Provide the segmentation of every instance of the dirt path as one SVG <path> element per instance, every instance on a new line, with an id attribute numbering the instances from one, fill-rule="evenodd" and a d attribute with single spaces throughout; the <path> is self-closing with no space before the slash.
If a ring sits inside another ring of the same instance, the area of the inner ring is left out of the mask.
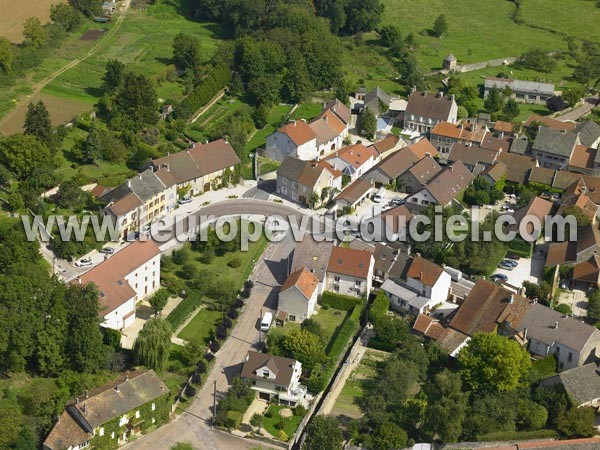
<path id="1" fill-rule="evenodd" d="M 224 88 L 206 105 L 198 111 L 190 121 L 190 123 L 192 123 L 196 122 L 199 117 L 200 117 L 211 107 L 224 96 L 225 92 Z"/>
<path id="2" fill-rule="evenodd" d="M 18 101 L 13 109 L 2 118 L 0 125 L 11 120 L 11 118 L 17 114 L 20 108 L 26 108 L 30 101 L 30 98 L 40 93 L 43 88 L 55 79 L 67 71 L 94 55 L 111 37 L 115 35 L 120 28 L 123 22 L 127 12 L 131 4 L 131 0 L 124 0 L 124 3 L 119 15 L 112 29 L 105 34 L 84 56 L 75 59 L 59 69 L 47 77 L 36 83 L 32 88 L 32 92 Z"/>

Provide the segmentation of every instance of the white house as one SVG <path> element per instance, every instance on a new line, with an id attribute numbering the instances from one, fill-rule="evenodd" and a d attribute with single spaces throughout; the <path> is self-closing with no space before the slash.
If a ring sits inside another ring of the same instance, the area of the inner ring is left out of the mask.
<path id="1" fill-rule="evenodd" d="M 302 373 L 302 366 L 300 362 L 294 359 L 277 356 L 268 354 L 249 351 L 244 361 L 241 373 L 242 378 L 250 381 L 252 385 L 251 388 L 257 392 L 259 398 L 267 401 L 276 400 L 280 402 L 294 406 L 298 403 L 303 403 L 306 393 L 306 387 L 301 385 L 299 381 Z"/>
<path id="2" fill-rule="evenodd" d="M 353 145 L 348 146 L 336 151 L 324 160 L 350 178 L 350 181 L 354 181 L 371 169 L 381 159 L 375 148 L 371 147 L 366 147 L 362 144 L 358 143 Z"/>
<path id="3" fill-rule="evenodd" d="M 133 323 L 135 319 L 136 303 L 159 289 L 160 283 L 160 250 L 153 240 L 136 241 L 114 254 L 98 265 L 79 277 L 77 282 L 81 284 L 93 283 L 97 286 L 101 310 L 100 314 L 103 319 L 102 326 L 118 330 L 125 328 Z"/>
<path id="4" fill-rule="evenodd" d="M 453 96 L 449 98 L 441 93 L 436 95 L 428 92 L 418 92 L 414 91 L 409 97 L 408 102 L 404 116 L 404 128 L 409 131 L 424 134 L 430 132 L 438 122 L 445 121 L 454 124 L 457 122 L 458 107 Z"/>
<path id="5" fill-rule="evenodd" d="M 326 281 L 325 289 L 340 294 L 358 297 L 371 293 L 374 267 L 374 259 L 372 253 L 366 250 L 362 250 L 340 247 L 333 247 L 327 268 Z"/>
<path id="6" fill-rule="evenodd" d="M 265 152 L 265 157 L 278 161 L 284 161 L 288 156 L 307 161 L 316 159 L 319 155 L 317 147 L 317 136 L 307 123 L 301 120 L 294 120 L 283 126 L 267 137 Z"/>
<path id="7" fill-rule="evenodd" d="M 301 322 L 311 316 L 314 312 L 317 301 L 319 279 L 305 267 L 290 274 L 280 289 L 278 307 L 279 312 L 283 312 L 288 321 Z"/>

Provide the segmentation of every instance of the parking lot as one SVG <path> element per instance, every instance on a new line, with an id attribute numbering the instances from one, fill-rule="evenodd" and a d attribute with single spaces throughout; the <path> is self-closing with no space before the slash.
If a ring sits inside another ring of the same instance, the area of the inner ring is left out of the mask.
<path id="1" fill-rule="evenodd" d="M 520 258 L 517 262 L 517 266 L 511 270 L 497 268 L 493 274 L 505 274 L 508 278 L 506 283 L 517 288 L 521 287 L 524 281 L 528 281 L 534 283 L 539 284 L 543 278 L 544 256 L 537 251 L 532 258 Z"/>

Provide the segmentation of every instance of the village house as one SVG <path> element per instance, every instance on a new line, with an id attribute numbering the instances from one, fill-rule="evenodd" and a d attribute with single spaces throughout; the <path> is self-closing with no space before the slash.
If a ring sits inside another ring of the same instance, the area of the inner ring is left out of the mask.
<path id="1" fill-rule="evenodd" d="M 440 121 L 432 129 L 430 135 L 430 140 L 432 144 L 441 153 L 441 158 L 445 159 L 450 152 L 453 144 L 458 143 L 468 145 L 472 144 L 477 145 L 481 144 L 488 130 L 485 126 L 480 125 L 475 121 L 466 121 L 459 124 L 451 123 L 444 121 Z"/>
<path id="2" fill-rule="evenodd" d="M 557 358 L 559 372 L 583 365 L 595 358 L 600 344 L 600 331 L 594 327 L 562 314 L 538 303 L 512 293 L 506 289 L 488 280 L 478 280 L 450 323 L 450 327 L 471 337 L 478 332 L 497 333 L 514 339 L 529 350 L 534 356 L 543 357 L 553 354 Z"/>
<path id="3" fill-rule="evenodd" d="M 548 378 L 541 381 L 540 385 L 544 387 L 562 385 L 569 396 L 570 399 L 574 400 L 578 407 L 592 407 L 598 409 L 600 406 L 600 371 L 597 362 L 593 362 L 582 366 L 570 369 Z"/>
<path id="4" fill-rule="evenodd" d="M 335 246 L 332 249 L 327 268 L 325 289 L 337 293 L 357 297 L 367 295 L 371 292 L 374 266 L 374 261 L 372 253 L 366 250 L 359 250 Z"/>
<path id="5" fill-rule="evenodd" d="M 571 208 L 576 207 L 580 209 L 583 214 L 587 217 L 590 222 L 595 223 L 598 212 L 598 205 L 595 204 L 586 193 L 584 188 L 581 191 L 575 192 L 564 193 L 559 207 L 556 214 L 558 215 L 562 215 L 569 211 Z M 581 180 L 582 184 L 583 180 Z"/>
<path id="6" fill-rule="evenodd" d="M 532 145 L 531 152 L 532 156 L 537 159 L 540 167 L 549 168 L 558 170 L 567 168 L 568 165 L 576 146 L 581 144 L 578 134 L 561 131 L 557 131 L 551 128 L 540 126 L 535 139 Z"/>
<path id="7" fill-rule="evenodd" d="M 523 122 L 523 127 L 528 128 L 542 126 L 548 127 L 553 129 L 556 131 L 560 131 L 571 132 L 575 130 L 576 124 L 572 122 L 565 122 L 545 116 L 540 115 L 533 113 Z"/>
<path id="8" fill-rule="evenodd" d="M 507 167 L 504 163 L 498 161 L 491 166 L 485 169 L 481 175 L 483 177 L 489 181 L 493 185 L 501 180 L 505 179 Z"/>
<path id="9" fill-rule="evenodd" d="M 418 161 L 396 179 L 396 188 L 408 194 L 411 194 L 420 190 L 428 184 L 442 169 L 435 159 L 430 156 L 426 156 Z"/>
<path id="10" fill-rule="evenodd" d="M 253 351 L 249 351 L 244 360 L 241 372 L 241 378 L 250 381 L 252 389 L 257 392 L 258 398 L 268 401 L 278 401 L 281 403 L 292 406 L 302 402 L 306 394 L 306 387 L 300 384 L 300 377 L 302 373 L 302 365 L 298 360 Z"/>
<path id="11" fill-rule="evenodd" d="M 407 146 L 406 142 L 398 136 L 391 134 L 383 139 L 372 144 L 369 147 L 373 148 L 379 155 L 379 159 L 381 160 L 385 158 L 399 150 Z"/>
<path id="12" fill-rule="evenodd" d="M 301 322 L 311 316 L 315 311 L 317 300 L 319 279 L 305 267 L 290 274 L 280 289 L 278 299 L 278 317 L 282 312 L 285 316 L 285 320 L 293 322 Z"/>
<path id="13" fill-rule="evenodd" d="M 409 97 L 408 102 L 404 116 L 404 129 L 410 131 L 417 132 L 423 134 L 429 133 L 433 129 L 438 122 L 445 121 L 455 125 L 457 118 L 458 107 L 453 96 L 449 98 L 445 96 L 441 93 L 436 95 L 426 91 L 422 92 L 414 91 Z"/>
<path id="14" fill-rule="evenodd" d="M 595 254 L 600 254 L 600 230 L 593 224 L 592 223 L 580 228 L 577 233 L 577 241 L 553 242 L 549 246 L 546 257 L 546 267 L 552 267 L 558 265 L 580 263 L 589 259 Z"/>
<path id="15" fill-rule="evenodd" d="M 415 334 L 422 336 L 428 341 L 433 341 L 440 347 L 446 350 L 451 357 L 456 358 L 462 348 L 466 346 L 470 340 L 470 337 L 454 329 L 444 325 L 439 321 L 426 314 L 419 314 L 414 322 L 412 330 Z"/>
<path id="16" fill-rule="evenodd" d="M 486 169 L 492 166 L 497 160 L 499 153 L 492 150 L 487 150 L 477 146 L 470 146 L 458 143 L 455 143 L 452 147 L 447 159 L 448 164 L 452 164 L 461 161 L 474 175 L 478 175 Z"/>
<path id="17" fill-rule="evenodd" d="M 443 63 L 443 69 L 448 71 L 451 72 L 455 70 L 457 65 L 457 60 L 456 56 L 451 53 L 444 58 Z"/>
<path id="18" fill-rule="evenodd" d="M 104 215 L 112 217 L 115 221 L 124 239 L 131 233 L 140 229 L 159 217 L 173 210 L 176 203 L 175 189 L 173 185 L 165 184 L 153 169 L 149 168 L 128 180 L 116 188 L 105 193 L 99 200 L 107 205 L 103 211 Z"/>
<path id="19" fill-rule="evenodd" d="M 541 234 L 544 226 L 546 217 L 550 214 L 553 206 L 552 202 L 549 201 L 537 196 L 533 196 L 527 205 L 516 210 L 512 217 L 515 219 L 515 225 L 510 226 L 507 228 L 520 234 L 520 225 L 522 221 L 526 220 L 526 226 L 524 230 L 523 229 L 525 236 L 521 235 L 521 237 L 528 241 L 527 235 L 535 235 L 536 231 Z M 535 217 L 541 226 L 542 227 L 536 230 L 537 225 L 532 222 Z M 537 240 L 537 235 L 534 240 Z"/>
<path id="20" fill-rule="evenodd" d="M 406 268 L 400 277 L 390 277 L 381 285 L 381 290 L 385 292 L 390 300 L 390 306 L 397 310 L 414 315 L 427 312 L 433 307 L 447 300 L 451 285 L 451 276 L 440 266 L 417 255 L 408 261 Z"/>
<path id="21" fill-rule="evenodd" d="M 291 255 L 291 274 L 305 268 L 317 278 L 319 283 L 318 288 L 318 296 L 324 292 L 325 288 L 327 266 L 334 246 L 334 242 L 326 240 L 318 243 L 311 234 L 306 234 L 302 241 L 297 242 Z"/>
<path id="22" fill-rule="evenodd" d="M 502 152 L 498 156 L 498 161 L 503 163 L 506 167 L 505 178 L 507 182 L 518 184 L 526 184 L 530 172 L 533 168 L 538 167 L 537 159 L 527 156 L 511 153 Z"/>
<path id="23" fill-rule="evenodd" d="M 572 275 L 572 279 L 579 285 L 583 284 L 585 286 L 589 289 L 596 289 L 600 287 L 600 255 L 594 254 L 589 257 L 589 259 L 576 264 L 573 266 Z"/>
<path id="24" fill-rule="evenodd" d="M 511 91 L 510 98 L 522 103 L 539 104 L 545 105 L 547 100 L 554 95 L 554 84 L 505 78 L 486 77 L 484 83 L 484 98 L 488 97 L 490 91 L 494 88 L 503 91 L 508 87 Z"/>
<path id="25" fill-rule="evenodd" d="M 88 447 L 114 448 L 123 444 L 154 426 L 159 426 L 169 419 L 170 405 L 168 405 L 169 389 L 158 377 L 153 370 L 138 370 L 120 375 L 115 381 L 77 397 L 68 403 L 65 409 L 43 443 L 44 450 L 76 450 Z"/>
<path id="26" fill-rule="evenodd" d="M 277 170 L 276 193 L 304 206 L 313 206 L 313 199 L 317 200 L 317 204 L 321 203 L 322 195 L 324 191 L 328 192 L 332 195 L 336 192 L 341 191 L 342 185 L 342 172 L 334 168 L 326 162 L 306 161 L 290 157 L 287 157 Z"/>
<path id="27" fill-rule="evenodd" d="M 129 326 L 136 320 L 136 303 L 149 296 L 160 288 L 160 249 L 151 239 L 144 241 L 136 241 L 122 249 L 79 277 L 76 282 L 83 285 L 94 282 L 98 290 L 100 310 L 99 314 L 103 318 L 102 327 L 120 330 Z"/>
<path id="28" fill-rule="evenodd" d="M 360 143 L 348 146 L 336 151 L 324 159 L 324 160 L 347 177 L 349 177 L 350 181 L 354 181 L 360 177 L 373 167 L 380 159 L 379 153 L 372 147 L 366 147 Z"/>
<path id="29" fill-rule="evenodd" d="M 390 105 L 391 97 L 384 91 L 381 88 L 377 87 L 376 88 L 368 92 L 364 95 L 363 102 L 361 109 L 363 111 L 367 109 L 374 113 L 375 116 L 381 116 L 385 114 L 388 110 Z"/>
<path id="30" fill-rule="evenodd" d="M 264 156 L 277 161 L 284 161 L 288 156 L 303 160 L 315 160 L 341 148 L 348 133 L 351 114 L 347 106 L 337 99 L 325 105 L 321 113 L 309 123 L 303 120 L 293 120 L 283 126 L 267 137 Z"/>
<path id="31" fill-rule="evenodd" d="M 369 182 L 359 178 L 345 188 L 336 196 L 335 200 L 337 208 L 341 209 L 346 208 L 355 208 L 363 204 L 368 197 L 375 189 L 374 185 Z"/>
<path id="32" fill-rule="evenodd" d="M 470 184 L 475 178 L 462 162 L 459 161 L 447 167 L 436 175 L 424 188 L 406 198 L 406 204 L 409 209 L 424 210 L 428 205 L 437 204 L 443 207 L 449 206 L 459 194 L 460 195 Z"/>

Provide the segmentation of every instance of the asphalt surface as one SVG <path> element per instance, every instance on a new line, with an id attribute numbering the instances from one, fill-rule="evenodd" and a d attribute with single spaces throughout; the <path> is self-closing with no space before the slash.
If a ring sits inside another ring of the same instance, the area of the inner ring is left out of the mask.
<path id="1" fill-rule="evenodd" d="M 583 104 L 568 112 L 562 115 L 555 117 L 557 120 L 564 121 L 574 121 L 584 116 L 590 112 L 594 108 L 598 105 L 599 101 L 598 97 L 588 97 L 584 99 Z"/>

